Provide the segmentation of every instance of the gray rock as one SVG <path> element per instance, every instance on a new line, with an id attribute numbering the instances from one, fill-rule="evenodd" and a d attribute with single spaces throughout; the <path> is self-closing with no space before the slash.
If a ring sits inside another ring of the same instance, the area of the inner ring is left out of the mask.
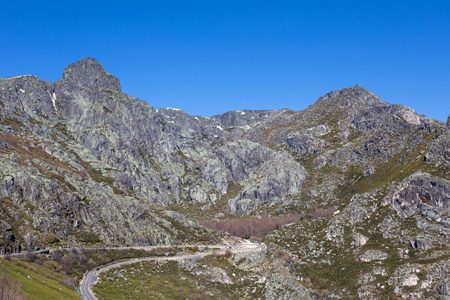
<path id="1" fill-rule="evenodd" d="M 413 215 L 418 209 L 423 210 L 428 210 L 431 205 L 440 208 L 434 211 L 442 217 L 448 214 L 450 205 L 450 181 L 437 177 L 432 176 L 426 173 L 418 172 L 405 179 L 399 186 L 396 192 L 392 197 L 391 203 L 393 208 L 397 211 L 400 216 L 404 218 Z"/>
<path id="2" fill-rule="evenodd" d="M 450 284 L 448 281 L 447 283 L 440 285 L 437 287 L 437 290 L 440 294 L 450 296 Z"/>
<path id="3" fill-rule="evenodd" d="M 420 237 L 410 242 L 412 248 L 417 249 L 424 250 L 424 251 L 428 250 L 431 246 L 428 240 L 424 237 Z"/>
<path id="4" fill-rule="evenodd" d="M 362 246 L 366 244 L 369 238 L 359 233 L 355 233 L 354 236 L 354 245 L 358 247 Z"/>
<path id="5" fill-rule="evenodd" d="M 369 262 L 373 261 L 384 260 L 388 258 L 388 254 L 385 252 L 378 250 L 367 250 L 364 254 L 359 257 L 359 260 L 363 262 Z"/>
<path id="6" fill-rule="evenodd" d="M 293 278 L 280 273 L 272 273 L 268 279 L 266 286 L 265 299 L 271 300 L 280 299 L 314 299 L 307 288 L 302 285 L 297 281 Z"/>
<path id="7" fill-rule="evenodd" d="M 278 142 L 277 145 L 281 145 L 284 144 L 288 147 L 294 152 L 304 154 L 306 153 L 313 154 L 321 153 L 326 143 L 322 140 L 311 135 L 303 134 L 292 134 L 285 139 Z"/>

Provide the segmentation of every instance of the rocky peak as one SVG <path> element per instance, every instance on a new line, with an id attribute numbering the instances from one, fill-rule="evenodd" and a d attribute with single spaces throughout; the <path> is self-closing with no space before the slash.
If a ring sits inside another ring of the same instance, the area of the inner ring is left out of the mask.
<path id="1" fill-rule="evenodd" d="M 355 85 L 355 86 L 348 88 L 334 91 L 330 92 L 323 96 L 318 99 L 316 103 L 320 103 L 321 102 L 325 104 L 336 105 L 347 107 L 357 108 L 368 107 L 372 106 L 385 105 L 387 102 L 382 101 L 379 97 L 375 95 L 368 90 L 364 88 L 359 85 Z"/>
<path id="2" fill-rule="evenodd" d="M 213 116 L 212 118 L 218 122 L 223 128 L 238 127 L 242 127 L 251 126 L 257 123 L 266 121 L 275 114 L 279 110 L 239 110 L 235 111 L 230 111 L 220 115 Z"/>
<path id="3" fill-rule="evenodd" d="M 62 80 L 68 82 L 73 83 L 77 86 L 82 87 L 86 87 L 95 90 L 108 90 L 116 92 L 120 92 L 121 90 L 120 83 L 118 79 L 106 71 L 101 64 L 97 62 L 96 58 L 87 58 L 78 61 L 69 65 L 64 69 L 63 76 Z"/>
<path id="4" fill-rule="evenodd" d="M 447 128 L 450 128 L 450 114 L 448 117 L 447 124 Z"/>

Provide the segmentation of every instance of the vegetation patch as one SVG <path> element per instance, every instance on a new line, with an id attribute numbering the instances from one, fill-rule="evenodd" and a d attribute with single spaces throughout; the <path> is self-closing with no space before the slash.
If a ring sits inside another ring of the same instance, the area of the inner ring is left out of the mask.
<path id="1" fill-rule="evenodd" d="M 0 258 L 0 267 L 1 273 L 6 274 L 10 279 L 15 281 L 19 284 L 22 291 L 27 297 L 29 299 L 59 299 L 63 300 L 74 299 L 80 299 L 80 296 L 76 294 L 71 281 L 63 274 L 56 272 L 46 266 L 28 262 L 24 262 L 14 258 L 10 261 Z"/>
<path id="2" fill-rule="evenodd" d="M 100 274 L 100 282 L 94 286 L 94 292 L 99 299 L 219 299 L 238 299 L 261 298 L 261 294 L 264 289 L 264 284 L 257 282 L 248 271 L 244 271 L 236 267 L 231 260 L 223 256 L 211 255 L 197 261 L 179 263 L 175 261 L 159 262 L 141 262 L 109 270 Z"/>

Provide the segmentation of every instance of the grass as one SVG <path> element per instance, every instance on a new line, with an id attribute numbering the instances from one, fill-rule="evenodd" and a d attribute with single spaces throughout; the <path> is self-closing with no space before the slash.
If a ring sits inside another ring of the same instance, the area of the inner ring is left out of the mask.
<path id="1" fill-rule="evenodd" d="M 251 280 L 252 273 L 238 269 L 231 260 L 221 256 L 210 255 L 196 262 L 196 266 L 191 272 L 188 268 L 184 268 L 174 261 L 162 262 L 144 262 L 113 269 L 100 275 L 101 281 L 94 286 L 94 291 L 99 299 L 193 299 L 249 299 L 249 297 L 245 297 L 250 291 L 255 290 L 252 299 L 259 298 L 264 288 L 264 284 L 258 284 Z M 232 282 L 226 283 L 214 280 L 214 276 L 208 272 L 213 267 L 220 268 Z M 240 278 L 246 278 L 243 282 Z"/>
<path id="2" fill-rule="evenodd" d="M 41 299 L 45 300 L 50 299 L 56 299 L 66 300 L 75 299 L 79 300 L 81 298 L 75 292 L 73 287 L 64 284 L 64 277 L 57 273 L 45 267 L 30 263 L 24 262 L 14 258 L 11 259 L 11 262 L 4 259 L 0 258 L 0 270 L 19 282 L 23 291 L 28 297 L 28 299 Z"/>
<path id="3" fill-rule="evenodd" d="M 75 231 L 74 236 L 80 241 L 87 244 L 93 244 L 100 243 L 101 241 L 99 237 L 94 233 L 90 231 L 84 230 L 77 230 L 79 231 Z"/>
<path id="4" fill-rule="evenodd" d="M 22 121 L 18 119 L 6 117 L 7 118 L 5 118 L 1 120 L 0 118 L 0 124 L 5 125 L 10 125 L 16 130 L 20 130 L 24 125 Z"/>

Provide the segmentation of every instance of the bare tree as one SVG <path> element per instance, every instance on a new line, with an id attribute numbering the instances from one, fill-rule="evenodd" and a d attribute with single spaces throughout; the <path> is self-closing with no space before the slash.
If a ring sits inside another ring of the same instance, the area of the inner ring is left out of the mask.
<path id="1" fill-rule="evenodd" d="M 10 279 L 8 275 L 4 273 L 0 275 L 0 299 L 5 300 L 24 300 L 28 298 L 22 293 L 20 285 L 15 279 Z"/>
<path id="2" fill-rule="evenodd" d="M 232 253 L 230 249 L 226 249 L 225 253 L 224 254 L 225 257 L 228 258 L 232 256 Z"/>
<path id="3" fill-rule="evenodd" d="M 260 237 L 286 224 L 296 222 L 300 219 L 301 215 L 298 214 L 294 215 L 290 215 L 278 217 L 268 217 L 259 219 L 253 218 L 247 218 L 231 219 L 219 221 L 209 221 L 199 222 L 203 225 L 223 232 L 229 232 L 230 234 L 238 236 L 244 238 L 250 238 L 251 236 Z"/>

